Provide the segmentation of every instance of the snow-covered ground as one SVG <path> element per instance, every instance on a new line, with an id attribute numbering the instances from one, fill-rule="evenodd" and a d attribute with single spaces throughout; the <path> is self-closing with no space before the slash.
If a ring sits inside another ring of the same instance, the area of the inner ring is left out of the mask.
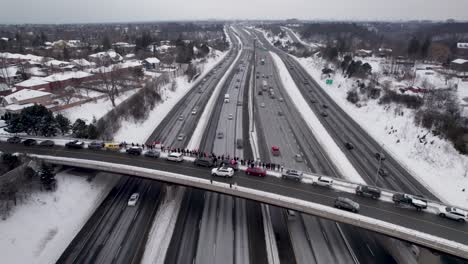
<path id="1" fill-rule="evenodd" d="M 54 192 L 35 192 L 26 200 L 13 208 L 12 215 L 5 220 L 0 220 L 0 246 L 2 263 L 55 263 L 65 249 L 110 191 L 118 180 L 118 176 L 104 173 L 100 173 L 90 182 L 86 181 L 87 175 L 76 176 L 72 171 L 65 171 L 56 175 L 58 189 Z"/>
<path id="2" fill-rule="evenodd" d="M 196 82 L 189 83 L 185 75 L 178 77 L 175 80 L 177 84 L 177 89 L 173 92 L 169 89 L 169 85 L 162 88 L 162 94 L 163 100 L 157 105 L 154 108 L 149 114 L 147 119 L 142 122 L 136 122 L 133 120 L 123 120 L 121 123 L 121 127 L 118 132 L 114 136 L 114 140 L 118 142 L 128 141 L 129 142 L 145 142 L 154 130 L 165 117 L 183 96 L 195 86 L 200 79 L 201 81 L 212 68 L 226 56 L 227 52 L 221 52 L 213 49 L 212 55 L 207 59 L 205 63 L 198 66 L 203 69 L 203 71 Z"/>
<path id="3" fill-rule="evenodd" d="M 79 118 L 87 122 L 92 122 L 94 117 L 97 120 L 113 109 L 112 103 L 107 96 L 106 98 L 98 99 L 97 100 L 74 107 L 60 111 L 59 112 L 70 119 L 72 123 Z M 115 99 L 116 106 L 122 102 L 138 91 L 140 89 L 133 89 L 135 90 L 130 90 L 123 93 Z"/>
<path id="4" fill-rule="evenodd" d="M 376 100 L 369 100 L 359 108 L 346 100 L 347 91 L 351 89 L 354 80 L 344 78 L 339 72 L 333 77 L 334 83 L 330 85 L 325 85 L 325 80 L 321 79 L 321 70 L 326 63 L 318 58 L 296 58 L 303 66 L 317 81 L 326 92 L 362 127 L 377 141 L 384 144 L 384 148 L 388 151 L 422 183 L 443 201 L 465 207 L 468 201 L 468 191 L 462 189 L 468 188 L 468 157 L 462 155 L 447 141 L 434 136 L 426 129 L 416 126 L 413 121 L 415 111 L 394 105 L 379 105 Z M 422 144 L 417 136 L 427 135 L 425 141 L 434 143 Z M 458 90 L 464 90 L 468 87 L 461 86 Z"/>

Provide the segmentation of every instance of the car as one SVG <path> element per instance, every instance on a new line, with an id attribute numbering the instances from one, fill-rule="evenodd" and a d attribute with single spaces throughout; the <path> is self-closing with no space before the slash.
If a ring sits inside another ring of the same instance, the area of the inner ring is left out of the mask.
<path id="1" fill-rule="evenodd" d="M 11 137 L 7 139 L 7 142 L 13 144 L 17 144 L 21 143 L 21 138 L 16 136 L 12 137 Z"/>
<path id="2" fill-rule="evenodd" d="M 278 116 L 283 116 L 283 112 L 282 111 L 278 111 Z"/>
<path id="3" fill-rule="evenodd" d="M 105 150 L 112 151 L 119 151 L 121 147 L 122 146 L 118 143 L 112 142 L 108 142 L 110 143 L 105 143 L 104 146 Z"/>
<path id="4" fill-rule="evenodd" d="M 51 140 L 45 140 L 41 142 L 40 141 L 39 146 L 46 147 L 53 147 L 55 144 L 55 142 Z"/>
<path id="5" fill-rule="evenodd" d="M 185 138 L 185 134 L 182 133 L 181 132 L 177 138 L 178 141 L 183 141 Z"/>
<path id="6" fill-rule="evenodd" d="M 240 79 L 237 79 L 237 82 L 240 82 Z"/>
<path id="7" fill-rule="evenodd" d="M 259 79 L 259 75 L 256 75 L 256 79 Z"/>
<path id="8" fill-rule="evenodd" d="M 239 162 L 233 159 L 229 160 L 230 159 L 226 159 L 221 161 L 217 164 L 219 164 L 224 167 L 230 167 L 234 169 L 234 171 L 238 171 L 239 169 Z"/>
<path id="9" fill-rule="evenodd" d="M 232 120 L 233 118 L 233 114 L 229 114 L 228 116 L 228 120 Z"/>
<path id="10" fill-rule="evenodd" d="M 193 109 L 191 113 L 192 115 L 196 115 L 197 114 L 197 110 L 195 109 Z"/>
<path id="11" fill-rule="evenodd" d="M 354 149 L 354 145 L 353 144 L 349 142 L 345 142 L 345 144 L 344 144 L 347 149 L 350 150 Z"/>
<path id="12" fill-rule="evenodd" d="M 224 137 L 224 133 L 220 131 L 220 132 L 217 133 L 217 138 L 219 139 L 223 139 Z"/>
<path id="13" fill-rule="evenodd" d="M 312 184 L 318 186 L 331 188 L 333 184 L 333 179 L 329 177 L 324 176 L 320 176 L 315 180 L 313 180 Z"/>
<path id="14" fill-rule="evenodd" d="M 105 144 L 103 142 L 93 141 L 88 144 L 88 149 L 99 150 L 101 150 L 103 148 Z"/>
<path id="15" fill-rule="evenodd" d="M 248 175 L 250 175 L 264 177 L 266 176 L 266 169 L 264 169 L 260 167 L 248 167 L 245 172 Z"/>
<path id="16" fill-rule="evenodd" d="M 389 175 L 387 170 L 383 168 L 379 168 L 378 170 L 378 174 L 383 177 L 387 177 Z"/>
<path id="17" fill-rule="evenodd" d="M 203 93 L 203 89 L 199 89 L 198 92 L 199 93 Z"/>
<path id="18" fill-rule="evenodd" d="M 303 177 L 303 172 L 301 171 L 294 170 L 290 169 L 292 170 L 287 170 L 283 173 L 282 174 L 282 178 L 285 179 L 293 179 L 291 180 L 301 181 L 301 180 Z"/>
<path id="19" fill-rule="evenodd" d="M 328 109 L 328 105 L 324 104 L 321 106 L 326 109 Z"/>
<path id="20" fill-rule="evenodd" d="M 258 95 L 263 95 L 263 93 L 260 89 L 258 92 Z"/>
<path id="21" fill-rule="evenodd" d="M 159 158 L 160 156 L 160 152 L 161 154 L 160 150 L 156 149 L 151 149 L 147 151 L 143 154 L 145 155 L 143 156 L 155 158 Z"/>
<path id="22" fill-rule="evenodd" d="M 235 88 L 238 89 L 239 87 L 239 85 L 236 85 Z"/>
<path id="23" fill-rule="evenodd" d="M 180 115 L 178 119 L 179 121 L 183 121 L 184 120 L 184 116 L 182 115 Z"/>
<path id="24" fill-rule="evenodd" d="M 128 201 L 128 206 L 136 206 L 137 201 L 138 203 L 139 197 L 139 193 L 133 193 L 130 197 Z"/>
<path id="25" fill-rule="evenodd" d="M 83 141 L 78 140 L 74 140 L 69 142 L 68 141 L 65 145 L 67 148 L 82 149 L 84 148 L 85 144 Z"/>
<path id="26" fill-rule="evenodd" d="M 214 168 L 211 170 L 211 174 L 212 176 L 227 177 L 232 178 L 234 174 L 234 169 L 233 169 L 229 167 L 217 167 L 219 168 Z"/>
<path id="27" fill-rule="evenodd" d="M 171 153 L 167 156 L 166 160 L 171 161 L 178 162 L 182 162 L 183 160 L 183 155 L 181 153 L 173 152 Z"/>
<path id="28" fill-rule="evenodd" d="M 312 103 L 317 103 L 316 99 L 315 98 L 311 98 L 310 101 Z"/>
<path id="29" fill-rule="evenodd" d="M 283 102 L 284 100 L 281 96 L 279 99 L 279 102 Z"/>
<path id="30" fill-rule="evenodd" d="M 295 154 L 294 157 L 295 161 L 298 162 L 303 162 L 303 159 L 301 155 L 299 154 Z"/>
<path id="31" fill-rule="evenodd" d="M 360 207 L 358 203 L 348 198 L 342 197 L 338 197 L 335 199 L 334 206 L 335 207 L 339 209 L 342 209 L 354 212 L 354 213 L 358 213 Z"/>
<path id="32" fill-rule="evenodd" d="M 288 68 L 292 70 L 293 68 L 293 66 L 291 66 Z"/>
<path id="33" fill-rule="evenodd" d="M 238 101 L 237 104 L 237 106 L 242 106 L 242 101 Z"/>
<path id="34" fill-rule="evenodd" d="M 355 190 L 357 195 L 363 196 L 366 197 L 371 197 L 372 199 L 376 199 L 380 198 L 381 194 L 381 190 L 379 188 L 370 186 L 362 185 L 358 185 Z"/>
<path id="35" fill-rule="evenodd" d="M 261 106 L 263 108 L 265 108 L 265 103 L 261 103 L 260 107 Z"/>
<path id="36" fill-rule="evenodd" d="M 376 152 L 374 155 L 376 159 L 380 161 L 384 161 L 386 159 L 385 154 L 380 152 Z"/>
<path id="37" fill-rule="evenodd" d="M 396 193 L 392 195 L 392 200 L 395 204 L 400 205 L 400 204 L 405 205 L 412 206 L 416 208 L 416 210 L 420 211 L 427 208 L 427 201 L 424 199 L 420 197 L 402 193 Z"/>
<path id="38" fill-rule="evenodd" d="M 236 140 L 236 146 L 238 149 L 242 149 L 243 147 L 243 140 L 239 138 L 237 139 Z"/>
<path id="39" fill-rule="evenodd" d="M 446 218 L 447 218 L 458 221 L 463 223 L 464 222 L 468 221 L 468 213 L 465 211 L 461 209 L 454 207 L 445 206 L 441 208 L 439 208 L 439 216 Z"/>
<path id="40" fill-rule="evenodd" d="M 321 115 L 324 117 L 328 117 L 328 116 L 327 112 L 323 111 L 322 110 Z"/>
<path id="41" fill-rule="evenodd" d="M 278 156 L 282 153 L 280 153 L 280 149 L 279 146 L 272 146 L 271 148 L 271 152 L 273 156 Z"/>
<path id="42" fill-rule="evenodd" d="M 34 139 L 27 139 L 22 142 L 24 145 L 25 146 L 32 146 L 37 145 L 37 141 Z"/>
<path id="43" fill-rule="evenodd" d="M 125 151 L 129 154 L 132 155 L 141 155 L 142 151 L 142 148 L 137 146 L 133 146 L 129 148 Z"/>
<path id="44" fill-rule="evenodd" d="M 194 165 L 198 166 L 207 167 L 213 167 L 214 163 L 213 165 L 213 161 L 214 160 L 210 159 L 199 157 L 200 158 L 196 158 L 194 162 Z"/>

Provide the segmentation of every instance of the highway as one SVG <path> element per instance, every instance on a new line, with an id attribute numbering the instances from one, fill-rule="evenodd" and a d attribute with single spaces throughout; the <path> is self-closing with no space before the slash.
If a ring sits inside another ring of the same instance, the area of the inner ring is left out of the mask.
<path id="1" fill-rule="evenodd" d="M 96 210 L 95 215 L 103 214 L 102 218 L 107 218 L 107 222 L 113 221 L 115 227 L 108 230 L 104 228 L 92 228 L 92 224 L 86 225 L 80 232 L 60 258 L 59 263 L 71 263 L 75 255 L 92 256 L 92 261 L 103 261 L 113 259 L 120 263 L 137 263 L 142 256 L 146 242 L 146 237 L 158 207 L 159 196 L 141 194 L 151 190 L 152 194 L 160 194 L 161 184 L 153 181 L 147 181 L 143 184 L 137 179 L 132 178 L 125 184 L 119 184 L 117 191 L 109 194 L 104 203 L 112 203 L 112 207 L 106 211 Z M 235 46 L 219 64 L 212 70 L 181 99 L 156 129 L 148 140 L 148 144 L 156 140 L 161 141 L 167 146 L 176 147 L 185 147 L 211 94 L 219 81 L 233 61 L 238 50 L 236 38 L 230 33 Z M 132 192 L 137 192 L 141 195 L 138 205 L 139 210 L 132 214 L 133 208 L 127 209 L 127 201 L 130 195 L 129 190 L 132 185 L 139 186 Z M 118 208 L 123 212 L 117 215 L 111 213 Z M 197 109 L 197 114 L 192 115 L 193 109 Z M 183 135 L 183 140 L 178 139 L 179 135 Z M 144 185 L 147 189 L 140 189 Z M 79 246 L 86 243 L 86 247 Z M 82 251 L 86 249 L 86 255 Z M 158 192 L 153 191 L 156 187 Z M 109 201 L 118 201 L 113 203 Z"/>

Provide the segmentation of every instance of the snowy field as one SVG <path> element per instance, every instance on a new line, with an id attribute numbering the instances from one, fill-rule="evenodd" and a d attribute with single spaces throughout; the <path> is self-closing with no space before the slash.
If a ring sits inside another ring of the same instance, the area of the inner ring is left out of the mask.
<path id="1" fill-rule="evenodd" d="M 162 97 L 163 101 L 158 104 L 154 108 L 149 114 L 147 119 L 142 122 L 136 122 L 133 120 L 123 120 L 119 131 L 115 134 L 114 139 L 117 142 L 121 142 L 125 141 L 132 142 L 145 142 L 154 130 L 165 117 L 183 96 L 195 86 L 196 82 L 189 83 L 185 75 L 176 78 L 177 88 L 174 92 L 170 91 L 169 85 L 163 87 Z M 220 61 L 226 56 L 227 52 L 220 52 L 216 50 L 212 50 L 214 55 L 207 59 L 203 65 L 199 65 L 203 70 L 202 74 L 196 79 L 200 80 Z"/>
<path id="2" fill-rule="evenodd" d="M 107 98 L 98 99 L 95 101 L 83 104 L 82 105 L 59 111 L 61 113 L 65 116 L 70 119 L 72 123 L 79 118 L 87 122 L 88 123 L 92 122 L 93 118 L 97 120 L 113 109 L 111 101 Z M 136 93 L 140 89 L 135 89 L 133 90 L 127 91 L 116 98 L 115 103 L 117 105 L 124 101 L 132 95 Z"/>
<path id="3" fill-rule="evenodd" d="M 467 174 L 468 170 L 468 158 L 462 155 L 455 150 L 451 143 L 433 136 L 426 129 L 416 126 L 413 121 L 415 111 L 394 105 L 379 105 L 376 100 L 367 101 L 363 106 L 359 108 L 347 101 L 346 96 L 347 91 L 351 89 L 352 80 L 344 78 L 339 72 L 333 77 L 334 85 L 326 85 L 325 80 L 321 79 L 321 70 L 325 64 L 319 58 L 296 58 L 301 64 L 317 81 L 326 92 L 362 127 L 375 139 L 383 144 L 386 149 L 422 183 L 431 190 L 443 201 L 465 207 L 468 201 L 468 191 L 462 191 L 468 184 Z M 434 142 L 431 144 L 421 144 L 418 137 L 426 134 L 426 142 Z M 402 116 L 396 113 L 403 113 Z"/>
<path id="4" fill-rule="evenodd" d="M 2 263 L 18 263 L 43 264 L 55 263 L 65 249 L 107 195 L 119 178 L 113 175 L 102 173 L 98 174 L 91 182 L 86 181 L 87 175 L 74 175 L 72 171 L 65 171 L 56 175 L 58 189 L 54 192 L 35 192 L 25 201 L 14 208 L 9 218 L 0 221 L 0 246 L 2 254 Z"/>

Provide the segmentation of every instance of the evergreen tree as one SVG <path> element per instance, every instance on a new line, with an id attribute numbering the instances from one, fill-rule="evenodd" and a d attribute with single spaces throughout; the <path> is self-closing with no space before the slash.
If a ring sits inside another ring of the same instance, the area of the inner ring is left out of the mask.
<path id="1" fill-rule="evenodd" d="M 414 37 L 410 40 L 410 41 L 408 45 L 408 56 L 413 57 L 419 52 L 420 48 L 420 44 L 418 39 Z"/>
<path id="2" fill-rule="evenodd" d="M 110 40 L 108 36 L 106 35 L 105 35 L 102 41 L 102 45 L 105 52 L 106 51 L 112 48 L 112 45 Z"/>
<path id="3" fill-rule="evenodd" d="M 429 37 L 427 37 L 421 46 L 420 51 L 421 58 L 426 59 L 428 55 L 430 46 L 431 46 L 431 38 Z"/>
<path id="4" fill-rule="evenodd" d="M 77 119 L 73 125 L 72 128 L 72 132 L 74 137 L 81 138 L 87 138 L 88 134 L 88 127 L 84 121 L 80 119 Z"/>
<path id="5" fill-rule="evenodd" d="M 70 120 L 61 114 L 57 114 L 55 118 L 56 122 L 57 122 L 58 128 L 62 134 L 63 135 L 67 134 L 69 132 L 71 124 Z"/>
<path id="6" fill-rule="evenodd" d="M 50 166 L 45 165 L 44 164 L 39 172 L 39 174 L 41 183 L 44 185 L 47 190 L 51 190 L 55 189 L 56 183 L 55 174 Z"/>
<path id="7" fill-rule="evenodd" d="M 89 124 L 88 127 L 87 131 L 87 135 L 89 139 L 97 139 L 99 135 L 97 128 L 94 124 Z"/>

